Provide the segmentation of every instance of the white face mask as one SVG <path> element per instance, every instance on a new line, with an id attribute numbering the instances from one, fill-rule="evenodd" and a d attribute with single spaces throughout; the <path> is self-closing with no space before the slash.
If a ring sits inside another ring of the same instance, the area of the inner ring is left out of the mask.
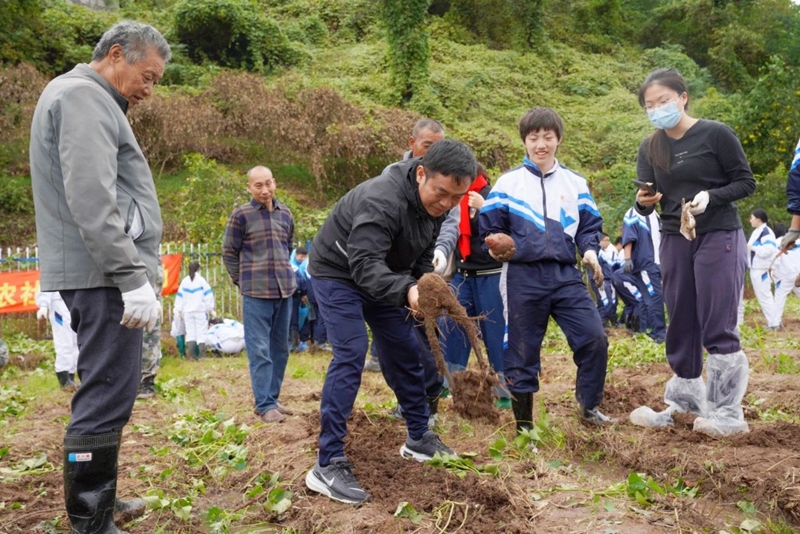
<path id="1" fill-rule="evenodd" d="M 678 110 L 677 101 L 674 101 L 654 109 L 647 111 L 648 118 L 655 127 L 659 129 L 670 129 L 677 125 L 681 118 L 682 112 Z"/>

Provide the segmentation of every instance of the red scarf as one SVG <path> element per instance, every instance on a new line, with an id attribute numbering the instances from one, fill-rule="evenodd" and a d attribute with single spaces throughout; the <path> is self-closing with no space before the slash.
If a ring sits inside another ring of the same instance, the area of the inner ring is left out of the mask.
<path id="1" fill-rule="evenodd" d="M 466 260 L 470 256 L 471 252 L 470 242 L 472 233 L 471 228 L 470 208 L 468 204 L 469 195 L 467 194 L 471 191 L 479 192 L 489 184 L 484 175 L 479 174 L 474 181 L 460 202 L 460 212 L 459 233 L 458 244 L 462 260 Z"/>

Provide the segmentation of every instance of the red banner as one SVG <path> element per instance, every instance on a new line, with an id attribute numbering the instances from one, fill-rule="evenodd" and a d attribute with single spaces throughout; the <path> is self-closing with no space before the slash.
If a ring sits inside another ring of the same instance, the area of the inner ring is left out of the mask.
<path id="1" fill-rule="evenodd" d="M 164 276 L 162 290 L 162 295 L 165 295 L 177 293 L 180 282 L 180 274 L 183 254 L 176 254 L 163 255 L 161 256 L 164 272 Z"/>
<path id="2" fill-rule="evenodd" d="M 0 314 L 35 311 L 39 308 L 35 305 L 35 297 L 39 289 L 39 270 L 34 270 L 0 273 Z M 162 294 L 166 295 L 176 293 L 179 288 L 182 254 L 162 255 L 164 273 L 164 280 Z"/>
<path id="3" fill-rule="evenodd" d="M 39 308 L 35 303 L 35 298 L 39 288 L 39 270 L 33 271 L 22 271 L 16 272 L 0 273 L 0 313 L 11 313 L 35 311 Z"/>

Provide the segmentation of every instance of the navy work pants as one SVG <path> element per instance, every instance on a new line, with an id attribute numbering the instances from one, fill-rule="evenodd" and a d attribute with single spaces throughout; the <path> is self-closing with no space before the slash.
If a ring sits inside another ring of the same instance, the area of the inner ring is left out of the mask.
<path id="1" fill-rule="evenodd" d="M 344 456 L 344 441 L 347 431 L 346 425 L 359 389 L 368 346 L 368 337 L 365 322 L 371 327 L 374 342 L 381 357 L 381 371 L 394 391 L 403 410 L 409 436 L 419 440 L 427 429 L 428 412 L 421 346 L 415 330 L 415 321 L 410 317 L 407 309 L 377 299 L 358 289 L 339 281 L 315 279 L 315 296 L 328 329 L 328 337 L 333 349 L 333 356 L 324 383 L 321 401 L 321 430 L 319 440 L 319 464 L 326 467 L 332 458 Z"/>
<path id="2" fill-rule="evenodd" d="M 539 391 L 540 355 L 542 342 L 548 326 L 548 320 L 552 316 L 565 334 L 573 354 L 573 359 L 577 367 L 576 398 L 581 405 L 590 409 L 595 408 L 602 400 L 607 364 L 608 343 L 597 308 L 582 280 L 580 271 L 573 266 L 552 262 L 537 262 L 525 264 L 509 263 L 507 272 L 508 346 L 504 359 L 505 375 L 510 392 L 526 393 Z"/>
<path id="3" fill-rule="evenodd" d="M 97 435 L 120 431 L 130 418 L 137 393 L 141 376 L 142 341 L 143 329 L 130 329 L 120 324 L 124 307 L 119 288 L 105 288 L 59 291 L 70 312 L 72 329 L 76 332 L 79 351 L 77 372 L 82 384 L 72 397 L 72 415 L 66 431 L 67 436 Z"/>
<path id="4" fill-rule="evenodd" d="M 641 319 L 651 337 L 655 339 L 664 340 L 666 333 L 666 326 L 664 310 L 664 301 L 660 268 L 654 265 L 649 268 L 636 273 L 633 276 L 642 298 L 642 302 Z"/>
<path id="5" fill-rule="evenodd" d="M 746 243 L 742 229 L 726 231 L 715 231 L 697 235 L 695 240 L 689 241 L 682 236 L 669 234 L 662 237 L 660 252 L 665 304 L 670 318 L 666 339 L 667 360 L 677 376 L 687 379 L 701 377 L 703 365 L 703 347 L 711 354 L 729 354 L 741 350 L 737 327 L 737 311 L 747 265 L 747 252 Z"/>

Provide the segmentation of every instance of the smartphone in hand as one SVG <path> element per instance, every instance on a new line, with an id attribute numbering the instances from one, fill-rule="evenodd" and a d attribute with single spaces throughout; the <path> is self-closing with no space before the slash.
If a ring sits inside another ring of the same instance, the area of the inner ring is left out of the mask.
<path id="1" fill-rule="evenodd" d="M 657 192 L 654 186 L 646 182 L 639 180 L 633 180 L 634 185 L 636 185 L 639 189 L 646 190 L 650 195 L 654 195 L 658 193 Z"/>

